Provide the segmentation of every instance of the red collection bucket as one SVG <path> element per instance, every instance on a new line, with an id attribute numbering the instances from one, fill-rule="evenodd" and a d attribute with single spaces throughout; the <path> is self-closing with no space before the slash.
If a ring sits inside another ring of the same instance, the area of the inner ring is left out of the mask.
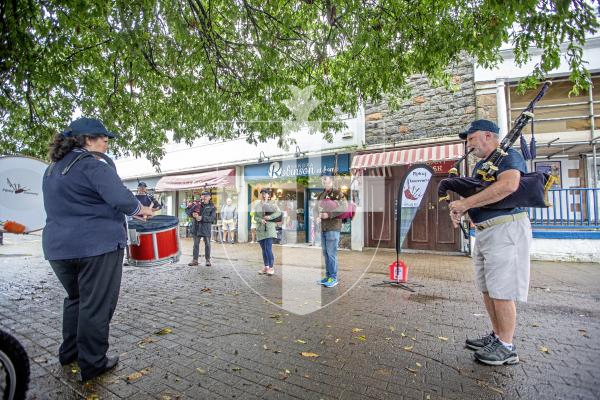
<path id="1" fill-rule="evenodd" d="M 408 269 L 407 265 L 401 260 L 392 262 L 389 266 L 389 274 L 390 280 L 398 282 L 407 282 Z"/>

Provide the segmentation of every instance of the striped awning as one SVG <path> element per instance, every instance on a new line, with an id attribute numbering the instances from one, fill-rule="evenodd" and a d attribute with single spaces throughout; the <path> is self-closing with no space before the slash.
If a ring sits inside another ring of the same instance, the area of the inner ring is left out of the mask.
<path id="1" fill-rule="evenodd" d="M 217 187 L 231 187 L 235 185 L 235 169 L 225 169 L 223 170 L 219 170 L 194 174 L 164 176 L 157 182 L 155 190 L 158 192 L 171 191 L 188 190 Z"/>
<path id="2" fill-rule="evenodd" d="M 351 169 L 356 170 L 381 167 L 438 161 L 454 160 L 463 156 L 464 152 L 464 148 L 462 143 L 407 149 L 401 149 L 376 153 L 372 153 L 355 155 L 352 162 Z"/>

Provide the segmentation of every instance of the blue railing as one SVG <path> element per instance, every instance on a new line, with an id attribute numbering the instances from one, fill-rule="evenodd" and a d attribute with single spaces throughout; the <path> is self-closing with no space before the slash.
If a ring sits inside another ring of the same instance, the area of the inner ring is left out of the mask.
<path id="1" fill-rule="evenodd" d="M 565 228 L 588 229 L 600 229 L 600 188 L 570 188 L 566 189 L 553 189 L 549 191 L 548 198 L 552 206 L 547 208 L 533 208 L 529 209 L 530 220 L 534 228 Z"/>

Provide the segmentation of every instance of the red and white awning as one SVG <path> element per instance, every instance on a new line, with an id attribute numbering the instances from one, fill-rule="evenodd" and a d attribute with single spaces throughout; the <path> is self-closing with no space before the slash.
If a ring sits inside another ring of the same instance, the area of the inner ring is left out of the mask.
<path id="1" fill-rule="evenodd" d="M 356 170 L 381 167 L 439 161 L 456 160 L 464 155 L 464 148 L 462 143 L 449 144 L 436 146 L 389 151 L 374 153 L 355 155 L 352 162 L 351 169 Z"/>
<path id="2" fill-rule="evenodd" d="M 235 186 L 235 169 L 223 169 L 225 170 L 220 170 L 194 174 L 164 176 L 157 182 L 155 191 L 159 192 L 185 190 L 219 187 L 226 187 Z"/>

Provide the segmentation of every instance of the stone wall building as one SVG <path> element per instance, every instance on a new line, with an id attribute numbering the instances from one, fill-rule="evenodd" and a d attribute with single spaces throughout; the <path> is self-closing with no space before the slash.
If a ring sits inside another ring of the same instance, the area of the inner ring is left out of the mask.
<path id="1" fill-rule="evenodd" d="M 367 145 L 386 144 L 394 146 L 399 146 L 413 142 L 438 141 L 442 138 L 455 139 L 458 132 L 463 129 L 476 116 L 476 107 L 473 63 L 468 59 L 458 65 L 450 67 L 448 71 L 452 75 L 450 88 L 440 87 L 433 87 L 426 76 L 418 75 L 411 78 L 408 83 L 408 90 L 411 96 L 403 101 L 398 110 L 393 111 L 388 107 L 387 96 L 382 103 L 374 104 L 367 104 L 365 108 L 365 140 Z"/>

